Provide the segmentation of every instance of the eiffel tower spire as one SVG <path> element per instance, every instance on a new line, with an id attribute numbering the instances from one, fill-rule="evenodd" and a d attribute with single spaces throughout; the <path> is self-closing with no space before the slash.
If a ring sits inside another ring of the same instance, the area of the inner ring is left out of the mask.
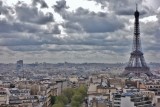
<path id="1" fill-rule="evenodd" d="M 129 62 L 126 68 L 125 67 L 124 75 L 129 75 L 127 74 L 133 73 L 137 75 L 140 75 L 142 73 L 149 75 L 151 75 L 151 73 L 148 66 L 147 65 L 145 61 L 141 47 L 140 33 L 139 22 L 139 15 L 138 6 L 136 3 L 136 10 L 134 14 L 135 18 L 134 27 L 134 32 L 133 43 L 133 47 L 129 61 Z"/>
<path id="2" fill-rule="evenodd" d="M 136 2 L 136 11 L 138 11 L 138 4 Z"/>
<path id="3" fill-rule="evenodd" d="M 136 10 L 134 16 L 135 14 L 135 20 L 134 33 L 134 43 L 133 41 L 134 50 L 140 50 L 140 45 L 141 47 L 140 42 L 140 34 L 139 21 L 139 13 L 137 9 L 137 5 L 136 7 Z"/>

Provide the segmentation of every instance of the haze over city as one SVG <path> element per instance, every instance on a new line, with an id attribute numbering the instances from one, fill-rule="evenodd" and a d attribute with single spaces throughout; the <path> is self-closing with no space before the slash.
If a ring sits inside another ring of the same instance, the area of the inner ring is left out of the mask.
<path id="1" fill-rule="evenodd" d="M 70 62 L 75 62 L 79 63 L 84 62 L 110 63 L 121 62 L 127 62 L 131 51 L 132 45 L 133 34 L 134 20 L 133 14 L 135 10 L 135 4 L 138 3 L 138 7 L 141 15 L 140 18 L 140 26 L 142 42 L 143 51 L 147 62 L 159 62 L 160 55 L 159 52 L 159 42 L 160 26 L 159 21 L 160 7 L 159 9 L 160 2 L 157 0 L 117 0 L 65 0 L 19 0 L 0 0 L 0 13 L 1 11 L 0 20 L 0 63 L 14 63 L 19 59 L 23 59 L 25 63 L 36 62 L 48 62 L 52 63 L 63 62 L 67 61 Z"/>

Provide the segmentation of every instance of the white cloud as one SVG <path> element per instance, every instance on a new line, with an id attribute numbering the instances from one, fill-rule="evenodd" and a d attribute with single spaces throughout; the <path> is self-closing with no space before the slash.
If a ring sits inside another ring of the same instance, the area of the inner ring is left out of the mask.
<path id="1" fill-rule="evenodd" d="M 156 22 L 158 21 L 158 17 L 157 19 L 156 15 L 151 16 L 145 17 L 139 20 L 144 23 L 153 22 L 151 21 Z"/>

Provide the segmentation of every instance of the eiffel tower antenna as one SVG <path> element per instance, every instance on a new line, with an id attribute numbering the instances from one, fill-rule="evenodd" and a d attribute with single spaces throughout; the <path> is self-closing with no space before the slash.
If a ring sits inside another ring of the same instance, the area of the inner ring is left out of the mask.
<path id="1" fill-rule="evenodd" d="M 138 11 L 138 4 L 136 2 L 136 11 Z"/>

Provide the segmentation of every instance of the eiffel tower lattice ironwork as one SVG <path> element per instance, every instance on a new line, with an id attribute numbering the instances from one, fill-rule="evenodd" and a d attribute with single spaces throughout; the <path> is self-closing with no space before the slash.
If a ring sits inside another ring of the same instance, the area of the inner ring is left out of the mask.
<path id="1" fill-rule="evenodd" d="M 132 50 L 128 65 L 127 66 L 125 69 L 124 73 L 122 74 L 125 75 L 130 75 L 128 74 L 133 73 L 138 76 L 143 73 L 149 75 L 147 76 L 151 76 L 153 74 L 150 72 L 150 68 L 147 65 L 144 58 L 141 46 L 140 35 L 139 20 L 139 13 L 137 8 L 137 4 L 136 6 L 136 10 L 134 14 L 135 17 L 134 30 L 133 46 L 133 52 Z"/>

